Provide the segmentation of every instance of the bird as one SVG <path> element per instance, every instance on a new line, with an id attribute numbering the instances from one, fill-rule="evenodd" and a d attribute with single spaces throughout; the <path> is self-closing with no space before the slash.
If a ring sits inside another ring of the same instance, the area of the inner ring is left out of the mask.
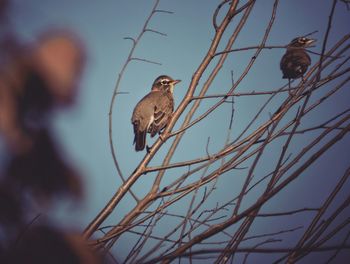
<path id="1" fill-rule="evenodd" d="M 305 49 L 315 42 L 315 40 L 310 38 L 302 37 L 296 37 L 287 45 L 287 49 L 280 62 L 280 68 L 283 74 L 283 78 L 288 80 L 290 89 L 290 80 L 293 79 L 303 78 L 303 76 L 311 63 L 311 58 L 307 53 Z"/>
<path id="2" fill-rule="evenodd" d="M 161 131 L 168 125 L 174 110 L 174 98 L 173 96 L 174 86 L 182 80 L 176 80 L 166 75 L 159 75 L 153 83 L 151 91 L 138 102 L 133 111 L 131 121 L 133 126 L 135 150 L 137 151 L 141 151 L 145 148 L 146 142 L 146 134 L 149 133 L 153 138 L 157 133 L 161 135 Z"/>

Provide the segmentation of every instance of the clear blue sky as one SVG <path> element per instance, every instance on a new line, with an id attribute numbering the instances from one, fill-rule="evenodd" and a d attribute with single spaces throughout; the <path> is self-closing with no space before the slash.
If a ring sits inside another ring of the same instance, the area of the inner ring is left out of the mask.
<path id="1" fill-rule="evenodd" d="M 75 108 L 58 114 L 54 124 L 57 129 L 57 136 L 62 144 L 67 155 L 82 172 L 86 186 L 86 196 L 82 206 L 69 211 L 69 226 L 84 227 L 112 196 L 120 184 L 110 152 L 108 136 L 108 114 L 110 101 L 117 77 L 131 46 L 131 42 L 122 38 L 129 36 L 135 37 L 139 32 L 153 5 L 153 1 L 118 0 L 92 1 L 16 0 L 12 2 L 11 23 L 24 42 L 33 42 L 38 33 L 51 28 L 67 28 L 77 33 L 85 44 L 88 56 L 88 60 L 81 84 L 80 96 Z M 152 20 L 151 25 L 154 29 L 166 33 L 167 37 L 147 33 L 136 50 L 136 56 L 160 62 L 161 66 L 138 62 L 132 63 L 127 70 L 121 83 L 120 90 L 129 94 L 120 95 L 117 99 L 114 111 L 114 138 L 117 149 L 118 160 L 125 175 L 129 175 L 145 153 L 136 153 L 132 145 L 133 137 L 132 127 L 130 122 L 133 106 L 148 92 L 153 81 L 158 75 L 166 74 L 182 81 L 175 90 L 175 99 L 178 103 L 184 95 L 192 75 L 205 53 L 213 36 L 212 15 L 218 1 L 210 0 L 161 0 L 160 8 L 173 11 L 173 15 L 159 14 Z M 267 44 L 274 45 L 285 45 L 294 37 L 318 30 L 315 38 L 322 38 L 326 29 L 328 14 L 332 1 L 306 0 L 280 1 L 276 21 Z M 210 151 L 214 152 L 224 144 L 229 117 L 230 105 L 214 113 L 205 124 L 200 124 L 184 137 L 179 154 L 174 155 L 173 161 L 180 161 L 205 155 L 205 145 L 209 135 L 211 138 Z M 279 61 L 285 50 L 274 49 L 264 51 L 246 80 L 238 88 L 237 92 L 265 90 L 281 87 L 286 81 L 282 80 L 279 68 Z M 239 37 L 234 47 L 241 47 L 257 44 L 261 39 L 270 16 L 270 12 L 273 0 L 257 1 L 253 15 Z M 234 71 L 235 75 L 239 76 L 252 52 L 231 55 L 208 94 L 219 93 L 230 84 L 230 70 Z M 237 136 L 254 112 L 254 107 L 263 101 L 241 99 L 236 100 L 236 110 L 234 122 L 233 137 Z M 329 41 L 330 45 L 334 43 L 345 33 L 349 33 L 350 15 L 342 2 L 337 4 L 337 14 Z M 343 153 L 348 153 L 349 145 L 347 140 L 347 144 L 335 148 L 327 162 L 338 162 L 340 172 L 347 166 Z M 234 179 L 228 178 L 221 181 L 223 201 L 237 185 Z M 326 185 L 332 173 L 326 165 L 315 169 L 314 173 L 323 172 L 318 181 Z M 294 199 L 294 191 L 303 189 L 304 184 L 292 187 L 290 193 L 280 198 L 280 203 L 288 203 L 290 199 Z M 349 103 L 348 96 L 329 105 L 329 109 Z M 133 191 L 142 192 L 144 184 L 151 183 L 146 180 L 141 184 L 136 184 Z M 131 207 L 124 202 L 118 211 L 121 215 Z M 331 110 L 315 115 L 315 121 L 330 113 Z M 307 201 L 310 197 L 299 197 L 298 201 Z M 313 194 L 312 201 L 318 200 L 318 194 Z M 207 101 L 200 109 L 214 102 Z M 320 43 L 314 50 L 321 51 Z M 161 160 L 156 158 L 152 165 Z M 313 61 L 318 58 L 312 55 Z M 271 205 L 278 208 L 279 204 Z M 167 142 L 165 148 L 171 144 Z"/>

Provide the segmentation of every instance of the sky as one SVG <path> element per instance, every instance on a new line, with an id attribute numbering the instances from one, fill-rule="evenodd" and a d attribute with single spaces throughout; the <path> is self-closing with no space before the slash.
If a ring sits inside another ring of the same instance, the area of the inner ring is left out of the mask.
<path id="1" fill-rule="evenodd" d="M 77 1 L 31 0 L 25 1 L 13 0 L 11 6 L 10 20 L 12 26 L 24 43 L 32 43 L 40 32 L 54 28 L 64 28 L 75 32 L 84 43 L 87 53 L 87 61 L 81 82 L 80 93 L 75 107 L 56 114 L 54 122 L 55 133 L 67 156 L 78 168 L 84 176 L 86 194 L 83 203 L 78 206 L 63 204 L 53 218 L 71 227 L 81 229 L 87 224 L 114 194 L 121 182 L 117 175 L 110 150 L 108 134 L 108 115 L 111 97 L 120 71 L 131 47 L 131 42 L 122 38 L 137 36 L 155 1 L 145 0 L 139 1 L 133 0 Z M 174 14 L 158 14 L 151 20 L 150 27 L 168 35 L 166 36 L 148 33 L 142 39 L 135 53 L 136 57 L 157 61 L 163 65 L 157 65 L 140 62 L 132 62 L 127 69 L 121 81 L 119 92 L 127 92 L 118 96 L 113 111 L 113 137 L 117 152 L 117 157 L 124 175 L 130 175 L 145 154 L 134 152 L 132 126 L 130 120 L 133 107 L 150 89 L 152 83 L 157 76 L 164 74 L 183 81 L 174 89 L 176 106 L 184 95 L 193 74 L 206 52 L 214 33 L 212 26 L 212 14 L 219 1 L 209 0 L 160 0 L 160 8 L 174 12 Z M 267 43 L 271 45 L 285 45 L 295 37 L 318 30 L 314 37 L 321 39 L 325 32 L 328 16 L 332 1 L 305 0 L 282 0 L 279 5 L 276 20 Z M 207 122 L 198 125 L 190 132 L 186 134 L 172 160 L 174 162 L 190 159 L 205 155 L 205 144 L 210 136 L 209 150 L 214 152 L 224 145 L 230 116 L 230 104 L 210 115 Z M 238 87 L 237 92 L 267 90 L 280 87 L 287 82 L 280 77 L 279 61 L 285 50 L 276 49 L 264 51 L 247 78 Z M 261 39 L 271 14 L 272 0 L 258 1 L 246 26 L 239 36 L 234 48 L 256 45 Z M 318 167 L 308 171 L 310 175 L 320 175 L 317 181 L 320 185 L 320 190 L 327 190 L 332 174 L 341 173 L 348 164 L 349 138 L 340 145 L 337 145 Z M 208 93 L 221 93 L 231 82 L 230 70 L 234 72 L 234 77 L 240 75 L 253 52 L 231 54 Z M 235 103 L 232 138 L 238 135 L 254 112 L 254 106 L 261 103 L 260 99 L 251 99 L 239 98 Z M 309 195 L 307 184 L 315 180 L 311 176 L 304 181 L 293 184 L 287 193 L 270 207 L 277 208 L 293 199 L 296 205 L 306 200 L 311 202 L 320 200 L 318 193 L 305 197 L 294 198 L 296 190 Z M 330 36 L 329 45 L 334 44 L 342 35 L 349 33 L 350 13 L 343 3 L 337 3 L 336 16 Z M 216 199 L 226 199 L 230 192 L 238 190 L 240 180 L 227 177 L 218 183 L 222 189 Z M 349 91 L 347 95 L 331 101 L 325 111 L 316 113 L 313 122 L 332 114 L 332 109 L 348 105 Z M 144 193 L 146 185 L 151 183 L 146 179 L 132 188 L 137 193 Z M 162 155 L 171 143 L 167 142 L 152 164 L 159 164 Z M 131 205 L 126 202 L 118 208 L 120 216 L 129 210 Z M 200 107 L 197 116 L 205 109 L 215 101 L 206 101 Z M 330 169 L 330 163 L 338 164 L 335 172 Z M 313 50 L 321 51 L 320 43 Z M 317 59 L 316 55 L 310 55 L 313 60 Z M 261 171 L 268 170 L 263 165 Z"/>

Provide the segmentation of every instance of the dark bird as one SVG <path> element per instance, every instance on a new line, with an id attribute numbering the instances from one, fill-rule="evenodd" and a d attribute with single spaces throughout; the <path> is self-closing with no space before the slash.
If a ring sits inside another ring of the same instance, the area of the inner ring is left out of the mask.
<path id="1" fill-rule="evenodd" d="M 132 121 L 134 132 L 134 142 L 136 151 L 141 151 L 145 148 L 146 142 L 146 133 L 150 133 L 151 137 L 153 137 L 167 126 L 168 122 L 169 122 L 174 109 L 174 105 L 173 90 L 175 85 L 181 81 L 179 80 L 174 80 L 170 77 L 165 75 L 160 75 L 154 82 L 152 86 L 151 92 L 140 100 L 134 109 L 131 121 Z"/>
<path id="2" fill-rule="evenodd" d="M 309 65 L 311 64 L 311 60 L 310 56 L 306 52 L 305 48 L 310 46 L 316 40 L 304 37 L 303 37 L 299 37 L 294 39 L 288 44 L 286 52 L 282 58 L 280 64 L 280 69 L 282 70 L 284 79 L 288 79 L 290 86 L 290 79 L 297 79 L 303 77 L 303 76 L 307 70 Z"/>

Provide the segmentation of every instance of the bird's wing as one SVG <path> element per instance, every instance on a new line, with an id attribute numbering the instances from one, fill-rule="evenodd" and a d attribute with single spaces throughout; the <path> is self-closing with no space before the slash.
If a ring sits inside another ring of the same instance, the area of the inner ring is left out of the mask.
<path id="1" fill-rule="evenodd" d="M 167 124 L 170 118 L 173 111 L 173 100 L 167 97 L 163 97 L 154 108 L 154 119 L 149 129 L 149 133 L 150 133 L 152 138 L 156 133 L 157 133 L 161 131 Z"/>
<path id="2" fill-rule="evenodd" d="M 288 60 L 289 54 L 287 53 L 285 53 L 282 58 L 280 62 L 280 69 L 283 70 L 284 66 L 285 68 L 286 63 Z"/>

